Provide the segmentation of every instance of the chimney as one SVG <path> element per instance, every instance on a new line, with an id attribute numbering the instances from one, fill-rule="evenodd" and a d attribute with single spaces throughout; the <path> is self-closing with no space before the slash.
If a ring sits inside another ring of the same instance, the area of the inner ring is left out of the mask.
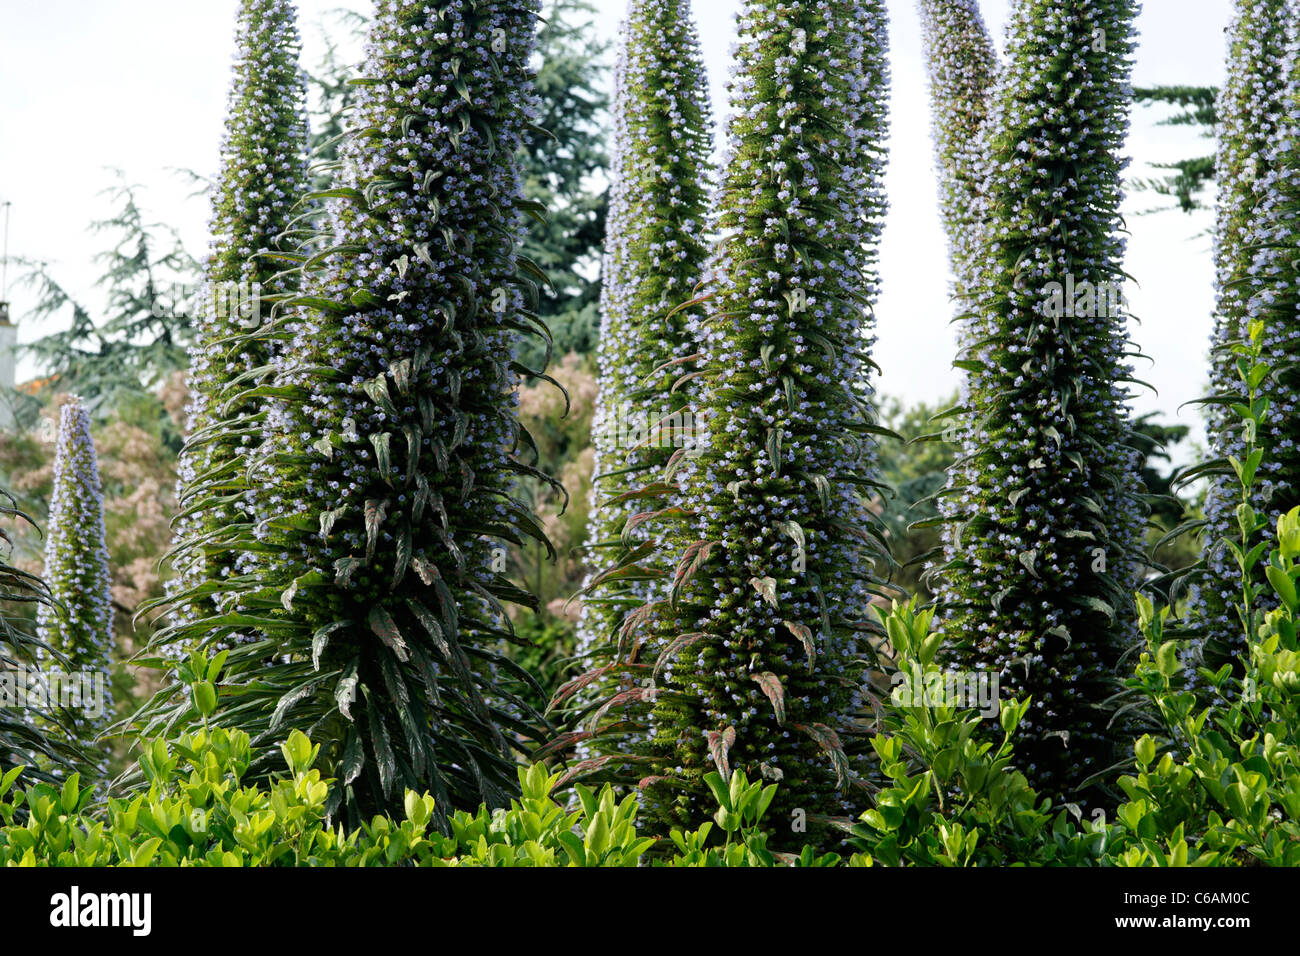
<path id="1" fill-rule="evenodd" d="M 0 429 L 6 430 L 14 427 L 13 407 L 15 398 L 14 391 L 16 380 L 16 347 L 17 329 L 10 319 L 9 303 L 0 301 Z"/>

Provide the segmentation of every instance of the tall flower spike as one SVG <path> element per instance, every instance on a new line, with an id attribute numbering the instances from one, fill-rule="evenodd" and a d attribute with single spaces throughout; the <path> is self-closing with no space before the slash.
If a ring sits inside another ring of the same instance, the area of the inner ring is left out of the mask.
<path id="1" fill-rule="evenodd" d="M 534 96 L 529 61 L 534 46 L 536 5 L 529 0 L 380 0 L 372 25 L 355 114 L 329 201 L 331 231 L 311 241 L 302 265 L 302 296 L 289 300 L 291 343 L 271 357 L 277 370 L 263 444 L 247 457 L 252 480 L 268 490 L 268 517 L 232 546 L 255 561 L 226 587 L 236 611 L 162 632 L 160 643 L 198 636 L 207 647 L 229 641 L 224 686 L 237 688 L 239 705 L 214 716 L 249 731 L 263 748 L 262 772 L 274 768 L 274 742 L 287 726 L 301 727 L 322 744 L 320 760 L 354 822 L 380 809 L 399 811 L 405 787 L 432 792 L 443 817 L 458 808 L 504 805 L 517 787 L 514 752 L 545 731 L 512 690 L 531 678 L 500 653 L 501 641 L 514 638 L 501 601 L 536 602 L 495 569 L 500 540 L 545 539 L 535 515 L 517 498 L 516 475 L 539 475 L 515 454 L 530 442 L 517 421 L 515 390 L 524 371 L 509 358 L 518 333 L 538 329 L 523 292 L 536 296 L 535 266 L 515 251 L 526 213 L 538 212 L 522 195 L 517 156 L 533 128 Z M 165 696 L 145 716 L 160 721 L 185 704 Z"/>
<path id="2" fill-rule="evenodd" d="M 694 439 L 694 422 L 689 390 L 672 386 L 696 348 L 687 326 L 688 310 L 678 308 L 700 283 L 709 252 L 705 242 L 712 136 L 706 76 L 689 0 L 631 0 L 623 30 L 614 83 L 614 137 L 602 291 L 602 323 L 598 354 L 600 390 L 593 425 L 596 475 L 589 534 L 594 563 L 620 550 L 621 534 L 642 500 L 622 497 L 641 487 L 647 476 L 658 476 L 673 454 Z M 580 652 L 603 667 L 623 620 L 623 600 L 650 598 L 649 582 L 637 580 L 595 585 L 586 596 L 579 624 Z M 611 738 L 579 753 L 615 752 L 625 743 Z M 583 698 L 595 697 L 620 683 L 612 673 Z M 646 535 L 633 533 L 632 542 L 640 545 Z"/>
<path id="3" fill-rule="evenodd" d="M 1130 594 L 1137 583 L 1142 523 L 1135 450 L 1130 446 L 1124 381 L 1128 381 L 1126 317 L 1118 287 L 1124 244 L 1119 232 L 1123 140 L 1129 120 L 1133 1 L 1060 4 L 1051 0 L 1019 0 L 1009 25 L 1005 66 L 993 90 L 979 149 L 985 154 L 973 307 L 978 311 L 959 363 L 969 374 L 962 467 L 954 468 L 944 505 L 946 523 L 940 595 L 950 642 L 964 648 L 966 664 L 1000 674 L 1001 693 L 1034 699 L 1024 723 L 1026 772 L 1044 791 L 1065 795 L 1110 763 L 1118 730 L 1102 704 L 1117 691 L 1119 655 L 1137 637 Z"/>
<path id="4" fill-rule="evenodd" d="M 73 743 L 98 759 L 94 770 L 102 775 L 106 770 L 106 750 L 92 741 L 111 722 L 110 670 L 114 644 L 110 571 L 101 486 L 89 415 L 79 399 L 74 398 L 62 407 L 53 468 L 53 485 L 46 542 L 45 575 L 51 596 L 59 605 L 41 604 L 38 610 L 38 635 L 61 659 L 56 663 L 45 659 L 51 706 L 60 705 L 65 727 Z"/>
<path id="5" fill-rule="evenodd" d="M 703 422 L 699 454 L 678 459 L 681 489 L 643 523 L 661 525 L 675 556 L 665 595 L 632 612 L 625 658 L 645 661 L 642 683 L 622 699 L 650 706 L 650 752 L 642 759 L 645 821 L 659 833 L 677 825 L 699 826 L 717 808 L 702 781 L 708 772 L 742 769 L 753 779 L 783 780 L 774 814 L 815 807 L 827 813 L 848 811 L 847 790 L 853 784 L 851 718 L 862 707 L 861 661 L 868 652 L 866 610 L 872 596 L 873 547 L 863 485 L 871 485 L 874 421 L 868 375 L 877 244 L 885 203 L 882 187 L 888 77 L 884 4 L 875 0 L 830 3 L 749 0 L 741 13 L 729 156 L 718 202 L 723 237 L 705 289 L 712 296 L 704 316 L 691 316 L 690 330 L 702 350 L 698 396 Z"/>
<path id="6" fill-rule="evenodd" d="M 1271 301 L 1286 277 L 1274 275 L 1277 259 L 1265 249 L 1265 261 L 1256 263 L 1255 239 L 1250 236 L 1257 202 L 1267 198 L 1267 189 L 1288 188 L 1272 178 L 1278 170 L 1283 148 L 1278 141 L 1280 124 L 1287 123 L 1294 107 L 1286 98 L 1289 35 L 1295 30 L 1297 15 L 1293 0 L 1237 0 L 1234 19 L 1229 27 L 1226 78 L 1217 102 L 1218 146 L 1215 175 L 1218 186 L 1214 250 L 1216 297 L 1209 389 L 1212 396 L 1235 395 L 1241 387 L 1229 345 L 1244 338 L 1246 320 L 1268 306 L 1270 322 L 1266 354 L 1280 359 L 1296 318 L 1277 313 L 1286 303 Z M 1191 615 L 1203 637 L 1201 654 L 1189 655 L 1189 678 L 1202 657 L 1216 667 L 1244 647 L 1234 604 L 1241 596 L 1240 571 L 1222 539 L 1236 540 L 1238 483 L 1226 464 L 1206 494 L 1205 573 L 1192 580 L 1189 591 Z M 1294 480 L 1280 471 L 1287 459 L 1272 455 L 1261 472 L 1267 476 L 1257 487 L 1254 506 L 1267 514 L 1285 513 L 1282 502 L 1294 497 Z M 1212 450 L 1220 458 L 1240 453 L 1244 446 L 1237 418 L 1222 406 L 1210 405 L 1207 424 Z M 1286 203 L 1275 198 L 1265 216 L 1285 215 Z M 1269 411 L 1274 422 L 1282 411 L 1276 407 Z M 1286 446 L 1262 446 L 1288 454 Z M 1285 492 L 1272 502 L 1271 495 L 1278 490 Z"/>
<path id="7" fill-rule="evenodd" d="M 940 206 L 949 241 L 949 252 L 954 278 L 954 293 L 964 311 L 977 282 L 973 274 L 978 258 L 976 239 L 981 194 L 983 158 L 980 151 L 980 137 L 988 111 L 988 100 L 998 72 L 997 54 L 979 9 L 978 0 L 917 0 L 927 67 L 932 113 L 932 131 L 940 183 Z"/>
<path id="8" fill-rule="evenodd" d="M 290 291 L 292 283 L 281 262 L 258 253 L 277 249 L 291 225 L 294 208 L 307 191 L 305 83 L 298 65 L 300 41 L 294 4 L 288 0 L 242 0 L 237 19 L 234 76 L 229 98 L 221 165 L 214 192 L 210 250 L 191 360 L 188 430 L 200 440 L 180 457 L 177 501 L 196 511 L 181 520 L 177 536 L 190 547 L 181 569 L 182 583 L 193 585 L 205 579 L 222 580 L 235 570 L 226 558 L 206 556 L 200 549 L 205 540 L 229 535 L 234 524 L 249 522 L 257 504 L 252 494 L 239 501 L 220 495 L 195 501 L 196 478 L 215 468 L 228 477 L 238 474 L 240 460 L 261 434 L 257 428 L 238 428 L 242 415 L 258 411 L 261 399 L 240 395 L 254 385 L 246 377 L 267 364 L 271 354 L 268 339 L 244 336 L 234 348 L 231 340 L 269 318 L 270 297 Z"/>
<path id="9" fill-rule="evenodd" d="M 979 231 L 986 179 L 982 137 L 999 68 L 996 50 L 982 17 L 977 0 L 917 0 L 930 92 L 932 133 L 939 186 L 940 209 L 947 234 L 953 296 L 957 312 L 957 342 L 959 351 L 980 340 L 978 297 L 980 286 L 978 270 L 982 262 Z M 970 403 L 969 378 L 962 380 L 958 406 L 940 414 L 944 441 L 960 442 L 967 422 L 962 422 L 958 413 Z M 968 471 L 969 460 L 960 455 L 950 468 L 949 487 L 971 483 L 975 476 Z"/>

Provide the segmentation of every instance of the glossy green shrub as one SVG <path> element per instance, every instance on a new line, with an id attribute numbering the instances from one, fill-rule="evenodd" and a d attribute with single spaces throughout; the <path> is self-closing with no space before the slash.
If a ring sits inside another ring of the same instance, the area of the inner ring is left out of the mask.
<path id="1" fill-rule="evenodd" d="M 1276 517 L 1276 547 L 1260 537 L 1271 522 L 1253 506 L 1273 448 L 1268 443 L 1269 400 L 1265 388 L 1274 371 L 1264 359 L 1268 341 L 1263 322 L 1253 322 L 1246 341 L 1231 347 L 1244 401 L 1231 405 L 1243 437 L 1240 457 L 1228 458 L 1239 487 L 1235 513 L 1238 540 L 1222 539 L 1237 571 L 1239 597 L 1236 608 L 1244 650 L 1235 663 L 1226 661 L 1215 670 L 1200 667 L 1198 676 L 1214 690 L 1212 706 L 1202 707 L 1182 670 L 1186 649 L 1180 641 L 1163 639 L 1171 612 L 1138 597 L 1139 613 L 1149 646 L 1129 684 L 1146 697 L 1160 714 L 1168 736 L 1158 740 L 1146 735 L 1135 743 L 1136 773 L 1118 781 L 1129 800 L 1117 810 L 1127 838 L 1117 861 L 1125 865 L 1227 865 L 1258 861 L 1269 865 L 1300 866 L 1300 644 L 1297 640 L 1300 604 L 1296 583 L 1300 575 L 1300 506 Z"/>
<path id="2" fill-rule="evenodd" d="M 657 841 L 636 833 L 637 798 L 617 800 L 609 785 L 597 792 L 578 784 L 572 808 L 559 803 L 553 792 L 562 775 L 536 765 L 517 769 L 521 796 L 505 808 L 451 814 L 449 836 L 430 831 L 436 805 L 431 795 L 406 791 L 402 820 L 379 814 L 349 832 L 325 824 L 325 811 L 332 782 L 313 769 L 320 747 L 295 730 L 279 748 L 290 771 L 270 784 L 245 782 L 252 755 L 248 734 L 238 730 L 204 728 L 170 743 L 158 739 L 144 747 L 139 761 L 146 788 L 132 798 L 95 803 L 92 788 L 82 788 L 76 774 L 59 787 L 43 782 L 16 789 L 23 768 L 12 768 L 0 776 L 0 866 L 362 866 L 625 867 L 651 862 L 646 855 Z M 767 835 L 757 829 L 775 789 L 749 783 L 738 772 L 727 785 L 714 773 L 709 781 L 721 804 L 715 817 L 721 842 L 711 823 L 691 832 L 672 832 L 673 855 L 653 858 L 655 866 L 824 866 L 839 863 L 837 855 L 777 855 L 766 849 Z"/>
<path id="3" fill-rule="evenodd" d="M 1002 701 L 998 717 L 1004 738 L 996 745 L 980 732 L 980 713 L 946 704 L 911 707 L 888 703 L 884 719 L 885 732 L 871 739 L 888 783 L 853 828 L 851 844 L 882 865 L 1085 865 L 1099 860 L 1108 840 L 1104 830 L 1071 818 L 1070 807 L 1053 808 L 1050 798 L 1040 797 L 1014 763 L 1013 736 L 1030 702 Z M 932 631 L 933 610 L 916 611 L 915 600 L 880 616 L 904 672 L 928 675 L 941 672 L 935 658 L 942 646 L 942 636 Z"/>

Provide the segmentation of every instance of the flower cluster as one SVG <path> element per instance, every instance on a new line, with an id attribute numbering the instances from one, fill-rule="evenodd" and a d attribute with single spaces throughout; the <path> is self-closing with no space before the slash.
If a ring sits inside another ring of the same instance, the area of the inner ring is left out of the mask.
<path id="1" fill-rule="evenodd" d="M 966 666 L 995 671 L 1012 696 L 1033 699 L 1023 725 L 1031 737 L 1024 747 L 1029 777 L 1048 793 L 1066 794 L 1111 762 L 1113 743 L 1120 735 L 1103 703 L 1117 690 L 1119 655 L 1137 638 L 1130 595 L 1137 583 L 1142 525 L 1137 454 L 1128 441 L 1126 316 L 1117 311 L 1053 319 L 1043 309 L 1043 289 L 1070 276 L 1099 285 L 1119 275 L 1124 249 L 1118 212 L 1123 164 L 1119 157 L 1128 121 L 1134 3 L 1128 0 L 1075 4 L 1028 0 L 1016 6 L 1008 29 L 1007 62 L 991 90 L 979 143 L 981 192 L 974 214 L 976 244 L 968 324 L 959 365 L 969 372 L 964 413 L 963 465 L 953 470 L 943 506 L 946 522 L 940 593 L 949 640 L 961 648 Z"/>
<path id="2" fill-rule="evenodd" d="M 706 819 L 713 810 L 702 777 L 714 769 L 783 782 L 776 814 L 801 806 L 832 815 L 843 811 L 854 778 L 852 716 L 862 709 L 861 662 L 869 650 L 866 611 L 874 587 L 873 542 L 863 488 L 872 484 L 874 414 L 868 377 L 878 238 L 885 207 L 883 179 L 888 77 L 885 4 L 871 0 L 750 0 L 741 11 L 726 168 L 716 203 L 722 237 L 706 272 L 707 306 L 687 323 L 700 351 L 697 402 L 704 430 L 698 454 L 672 462 L 679 485 L 656 515 L 676 556 L 666 594 L 631 612 L 626 644 L 654 648 L 653 663 L 635 693 L 649 705 L 652 736 L 642 782 L 647 821 L 661 830 Z"/>
<path id="3" fill-rule="evenodd" d="M 203 554 L 204 539 L 225 534 L 233 523 L 248 520 L 247 510 L 254 502 L 226 496 L 196 503 L 197 479 L 217 466 L 233 473 L 257 436 L 236 426 L 242 414 L 258 411 L 259 399 L 240 396 L 251 385 L 246 377 L 268 363 L 269 348 L 266 338 L 245 335 L 250 327 L 268 319 L 274 295 L 290 291 L 293 281 L 280 262 L 258 254 L 279 248 L 291 224 L 294 208 L 307 191 L 305 83 L 298 65 L 300 39 L 292 0 L 242 0 L 237 21 L 234 78 L 229 97 L 220 171 L 215 186 L 210 232 L 210 251 L 196 317 L 196 334 L 191 356 L 188 431 L 199 439 L 180 456 L 178 498 L 184 508 L 200 505 L 180 521 L 177 538 L 190 547 L 179 561 L 182 583 L 193 586 L 207 579 L 225 579 L 235 570 L 228 557 Z"/>
<path id="4" fill-rule="evenodd" d="M 589 539 L 596 567 L 613 563 L 607 556 L 622 551 L 622 535 L 631 517 L 646 508 L 651 499 L 625 496 L 641 487 L 647 476 L 658 476 L 684 440 L 679 425 L 661 441 L 620 442 L 620 426 L 645 407 L 648 431 L 662 435 L 665 425 L 688 420 L 691 389 L 673 387 L 696 348 L 687 326 L 690 309 L 680 309 L 701 280 L 709 251 L 705 239 L 712 135 L 706 76 L 689 0 L 631 0 L 615 71 L 614 126 L 610 197 L 602 275 L 601 330 L 598 358 L 600 388 L 593 424 L 596 476 L 607 475 L 593 484 Z M 579 624 L 579 649 L 590 661 L 604 667 L 623 617 L 624 597 L 648 601 L 655 593 L 649 580 L 614 581 L 602 586 L 599 578 L 590 578 Z M 615 665 L 608 678 L 594 683 L 586 700 L 628 686 L 614 678 Z M 646 529 L 630 529 L 629 544 L 646 540 Z M 603 742 L 579 751 L 585 755 L 611 749 Z"/>
<path id="5" fill-rule="evenodd" d="M 1213 396 L 1236 395 L 1241 387 L 1230 345 L 1244 339 L 1247 320 L 1262 318 L 1266 321 L 1265 355 L 1274 369 L 1290 367 L 1295 353 L 1295 267 L 1282 248 L 1259 248 L 1259 243 L 1292 243 L 1294 187 L 1286 165 L 1295 163 L 1296 92 L 1293 43 L 1294 11 L 1288 0 L 1239 0 L 1229 31 L 1226 77 L 1217 101 L 1218 141 L 1215 174 L 1218 189 L 1214 249 L 1216 300 L 1210 391 Z M 1189 592 L 1192 615 L 1203 638 L 1199 653 L 1188 656 L 1189 678 L 1201 656 L 1208 662 L 1221 662 L 1244 648 L 1234 604 L 1241 595 L 1240 571 L 1222 540 L 1236 540 L 1237 479 L 1226 466 L 1207 492 L 1205 507 L 1206 573 L 1193 580 Z M 1273 434 L 1260 444 L 1272 451 L 1260 469 L 1264 479 L 1254 490 L 1254 508 L 1274 519 L 1297 502 L 1294 474 L 1295 428 L 1285 423 L 1294 417 L 1295 377 L 1284 373 L 1281 388 L 1265 385 Z M 1240 455 L 1244 443 L 1236 416 L 1222 405 L 1210 405 L 1207 426 L 1216 456 Z"/>
<path id="6" fill-rule="evenodd" d="M 45 575 L 50 595 L 58 604 L 41 604 L 37 616 L 38 636 L 63 659 L 51 663 L 65 671 L 102 676 L 103 686 L 108 684 L 114 646 L 111 583 L 102 494 L 97 460 L 87 409 L 75 396 L 62 407 L 53 468 L 53 482 L 45 554 Z M 93 739 L 110 723 L 109 705 L 102 708 L 68 708 L 63 723 L 72 739 L 90 753 Z"/>

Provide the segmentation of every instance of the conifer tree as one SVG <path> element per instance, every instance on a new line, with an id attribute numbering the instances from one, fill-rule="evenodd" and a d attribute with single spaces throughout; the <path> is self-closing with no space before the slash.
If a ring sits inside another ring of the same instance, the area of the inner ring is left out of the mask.
<path id="1" fill-rule="evenodd" d="M 596 349 L 602 277 L 595 268 L 600 262 L 609 198 L 599 174 L 608 172 L 610 116 L 605 73 L 609 43 L 593 36 L 591 20 L 597 9 L 589 0 L 545 0 L 537 38 L 539 123 L 549 134 L 521 153 L 526 196 L 547 206 L 546 222 L 530 227 L 522 250 L 544 270 L 549 281 L 538 304 L 538 313 L 548 324 L 560 356 L 572 350 L 586 355 Z M 538 367 L 543 354 L 535 341 L 526 339 L 519 358 L 531 367 Z"/>
<path id="2" fill-rule="evenodd" d="M 175 228 L 150 220 L 140 186 L 130 183 L 120 169 L 114 171 L 116 182 L 102 192 L 116 205 L 113 213 L 89 224 L 89 232 L 112 234 L 112 244 L 95 258 L 104 269 L 95 282 L 105 290 L 105 306 L 101 314 L 59 281 L 47 263 L 18 259 L 28 269 L 23 281 L 35 287 L 37 300 L 30 313 L 37 320 L 62 314 L 67 316 L 60 328 L 31 342 L 31 355 L 64 392 L 75 392 L 98 407 L 114 407 L 166 382 L 173 373 L 185 367 L 195 327 L 185 293 L 199 275 L 199 265 L 185 249 Z"/>
<path id="3" fill-rule="evenodd" d="M 93 743 L 98 734 L 108 726 L 111 718 L 110 671 L 114 645 L 111 583 L 100 478 L 88 411 L 76 397 L 62 407 L 53 467 L 53 483 L 46 543 L 44 576 L 55 604 L 42 604 L 38 610 L 38 635 L 59 657 L 44 677 L 50 681 L 51 707 L 72 700 L 72 706 L 63 707 L 63 725 L 73 744 L 90 753 L 98 753 L 97 771 L 105 771 L 103 746 Z M 59 681 L 77 681 L 67 686 L 80 700 L 58 692 Z"/>
<path id="4" fill-rule="evenodd" d="M 319 759 L 353 822 L 378 809 L 400 810 L 404 787 L 432 792 L 442 821 L 455 808 L 503 805 L 517 785 L 514 754 L 545 729 L 511 688 L 532 678 L 499 653 L 500 642 L 513 638 L 501 601 L 531 602 L 498 568 L 499 541 L 546 540 L 535 518 L 514 495 L 517 475 L 540 477 L 518 454 L 530 444 L 515 415 L 515 390 L 524 371 L 509 358 L 520 333 L 545 333 L 524 297 L 535 303 L 537 266 L 516 252 L 525 215 L 542 212 L 523 198 L 517 152 L 532 130 L 535 105 L 529 64 L 535 36 L 536 4 L 514 0 L 379 0 L 372 24 L 353 127 L 340 147 L 340 166 L 327 199 L 330 227 L 299 253 L 302 293 L 281 303 L 289 316 L 284 347 L 273 351 L 265 441 L 245 457 L 250 480 L 269 490 L 267 517 L 231 542 L 231 551 L 256 557 L 249 570 L 219 586 L 217 614 L 163 631 L 159 643 L 197 638 L 208 649 L 229 640 L 223 682 L 233 700 L 212 719 L 246 728 L 258 741 L 261 773 L 273 768 L 275 740 L 293 726 L 323 744 Z M 144 715 L 154 723 L 188 710 L 173 688 Z M 177 597 L 183 602 L 212 585 L 206 582 Z"/>
<path id="5" fill-rule="evenodd" d="M 594 564 L 613 563 L 627 520 L 639 510 L 636 498 L 623 498 L 659 474 L 677 448 L 685 448 L 693 426 L 681 418 L 692 415 L 686 389 L 672 390 L 678 363 L 697 351 L 687 326 L 688 310 L 677 307 L 690 300 L 707 261 L 706 228 L 711 132 L 707 82 L 689 0 L 632 0 L 624 27 L 614 86 L 615 113 L 612 178 L 603 270 L 602 317 L 599 352 L 599 395 L 593 426 L 596 476 L 589 532 Z M 611 649 L 626 603 L 647 596 L 645 582 L 629 582 L 632 593 L 621 596 L 616 582 L 588 593 L 580 621 L 579 648 L 585 655 Z"/>
<path id="6" fill-rule="evenodd" d="M 985 154 L 972 324 L 959 365 L 970 373 L 964 420 L 963 455 L 947 491 L 942 602 L 949 641 L 964 648 L 966 664 L 998 674 L 1000 696 L 1033 699 L 1018 749 L 1026 772 L 1045 791 L 1064 795 L 1110 764 L 1118 734 L 1103 703 L 1118 689 L 1119 655 L 1137 638 L 1130 595 L 1137 582 L 1141 525 L 1137 454 L 1130 444 L 1124 381 L 1128 379 L 1126 318 L 1118 285 L 1124 245 L 1118 229 L 1122 163 L 1118 155 L 1127 127 L 1134 4 L 1126 0 L 1083 4 L 1022 0 L 1012 10 L 1004 68 L 993 89 L 979 149 Z"/>
<path id="7" fill-rule="evenodd" d="M 883 179 L 887 78 L 885 5 L 871 0 L 837 3 L 749 0 L 740 16 L 729 155 L 718 202 L 723 239 L 706 285 L 708 308 L 688 324 L 703 353 L 696 368 L 702 426 L 700 455 L 675 461 L 677 489 L 641 506 L 650 510 L 632 520 L 663 531 L 673 568 L 655 597 L 629 613 L 623 633 L 625 659 L 643 662 L 643 681 L 614 701 L 648 706 L 649 752 L 640 761 L 647 825 L 657 831 L 707 821 L 717 807 L 702 780 L 708 772 L 742 769 L 753 779 L 782 780 L 775 815 L 800 807 L 813 814 L 846 812 L 853 778 L 850 717 L 862 707 L 861 660 L 868 652 L 866 613 L 873 585 L 872 542 L 864 492 L 872 483 L 872 411 L 868 373 L 877 239 L 884 208 Z"/>
<path id="8" fill-rule="evenodd" d="M 1288 41 L 1296 26 L 1295 6 L 1287 0 L 1238 0 L 1228 34 L 1227 75 L 1217 103 L 1219 141 L 1215 164 L 1217 188 L 1214 255 L 1216 284 L 1216 304 L 1211 346 L 1210 392 L 1213 403 L 1238 394 L 1240 383 L 1230 345 L 1244 338 L 1246 320 L 1262 307 L 1282 308 L 1286 301 L 1272 301 L 1286 278 L 1274 276 L 1277 262 L 1265 249 L 1265 261 L 1255 266 L 1256 247 L 1251 235 L 1258 202 L 1267 197 L 1262 185 L 1279 169 L 1279 128 L 1291 111 L 1282 94 L 1287 81 Z M 1239 625 L 1232 605 L 1241 593 L 1240 572 L 1223 539 L 1237 539 L 1237 478 L 1225 463 L 1206 495 L 1205 572 L 1189 589 L 1193 618 L 1203 635 L 1205 660 L 1215 666 L 1239 650 Z M 1254 506 L 1265 514 L 1277 515 L 1284 502 L 1295 497 L 1295 480 L 1283 471 L 1288 462 L 1278 457 L 1263 464 Z M 1222 458 L 1241 454 L 1244 446 L 1237 417 L 1222 404 L 1210 404 L 1207 426 L 1213 453 Z M 1266 350 L 1274 360 L 1285 354 L 1294 317 L 1278 318 L 1266 330 Z M 1289 402 L 1272 392 L 1271 420 L 1279 425 Z M 1273 198 L 1265 215 L 1284 214 L 1286 203 Z M 1265 230 L 1280 225 L 1264 223 Z"/>

